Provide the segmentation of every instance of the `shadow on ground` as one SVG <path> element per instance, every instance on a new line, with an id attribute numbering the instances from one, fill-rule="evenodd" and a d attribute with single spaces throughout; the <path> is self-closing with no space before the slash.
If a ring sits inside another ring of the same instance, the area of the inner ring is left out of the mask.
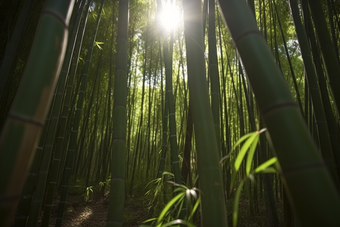
<path id="1" fill-rule="evenodd" d="M 94 199 L 87 202 L 79 201 L 79 198 L 73 198 L 69 196 L 64 213 L 62 227 L 99 227 L 106 226 L 106 222 L 108 211 L 109 202 L 107 198 Z M 143 198 L 127 197 L 125 201 L 124 220 L 123 227 L 137 227 L 142 224 L 142 222 L 146 220 L 147 212 L 147 206 L 143 202 Z M 57 210 L 53 209 L 51 216 L 50 224 L 54 226 L 57 214 Z"/>

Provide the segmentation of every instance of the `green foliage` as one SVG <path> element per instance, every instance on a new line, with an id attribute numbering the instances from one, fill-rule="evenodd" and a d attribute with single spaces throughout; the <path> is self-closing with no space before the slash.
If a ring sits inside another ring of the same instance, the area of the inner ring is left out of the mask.
<path id="1" fill-rule="evenodd" d="M 185 226 L 194 227 L 195 227 L 195 225 L 187 221 L 179 219 L 172 221 L 162 225 L 160 226 L 164 227 L 171 226 L 180 224 Z M 150 227 L 150 225 L 142 225 L 139 227 Z"/>
<path id="2" fill-rule="evenodd" d="M 200 203 L 200 199 L 197 192 L 200 191 L 196 188 L 189 188 L 184 185 L 179 185 L 174 182 L 168 181 L 176 187 L 178 187 L 174 191 L 175 196 L 167 203 L 158 216 L 159 217 L 148 219 L 143 223 L 152 223 L 152 225 L 143 225 L 140 227 L 153 226 L 159 227 L 162 226 L 170 226 L 180 224 L 187 226 L 195 226 L 193 223 L 195 213 Z M 162 181 L 163 177 L 162 178 L 158 178 L 154 180 L 149 183 L 154 183 L 158 184 Z M 183 219 L 179 219 L 183 213 L 182 213 L 185 209 L 186 213 Z M 151 189 L 146 193 L 150 195 Z M 173 176 L 173 173 L 165 173 Z M 182 206 L 186 206 L 185 208 Z"/>
<path id="3" fill-rule="evenodd" d="M 93 186 L 88 186 L 90 187 L 86 187 L 85 192 L 79 196 L 82 198 L 84 198 L 85 203 L 86 202 L 90 200 L 89 199 L 93 196 Z"/>
<path id="4" fill-rule="evenodd" d="M 100 50 L 104 50 L 103 49 L 100 45 L 105 43 L 103 42 L 99 42 L 95 41 L 94 46 L 97 46 Z"/>
<path id="5" fill-rule="evenodd" d="M 69 194 L 86 201 L 100 192 L 106 195 L 111 188 L 111 178 L 102 178 L 112 169 L 111 156 L 113 129 L 113 119 L 112 104 L 117 103 L 117 98 L 113 98 L 116 72 L 115 60 L 127 57 L 118 53 L 117 43 L 118 1 L 109 2 L 103 6 L 100 25 L 96 28 L 96 20 L 99 15 L 100 1 L 96 0 L 90 7 L 91 12 L 87 23 L 83 18 L 81 25 L 86 33 L 79 32 L 78 37 L 83 37 L 83 41 L 78 40 L 81 55 L 73 55 L 72 68 L 68 76 L 67 89 L 63 102 L 67 113 L 60 118 L 65 120 L 65 129 L 58 124 L 58 131 L 65 131 L 65 137 L 65 141 L 70 141 L 69 125 L 74 119 L 75 104 L 79 98 L 78 92 L 81 84 L 81 75 L 90 47 L 94 47 L 92 59 L 90 63 L 84 98 L 83 110 L 80 119 L 77 140 L 78 151 L 75 151 L 72 172 L 77 182 L 67 189 Z M 164 146 L 164 150 L 169 151 L 169 143 L 162 144 L 162 134 L 168 142 L 167 130 L 162 130 L 162 116 L 169 111 L 164 111 L 164 62 L 157 19 L 155 15 L 156 1 L 135 0 L 130 2 L 128 34 L 128 64 L 127 75 L 128 84 L 127 123 L 126 139 L 127 152 L 126 185 L 134 189 L 129 198 L 134 201 L 145 192 L 144 185 L 155 175 L 159 157 L 156 153 Z M 219 109 L 220 127 L 221 138 L 216 140 L 220 143 L 223 157 L 232 147 L 231 152 L 220 161 L 231 158 L 223 168 L 226 190 L 233 191 L 235 201 L 228 211 L 234 210 L 233 218 L 237 221 L 237 216 L 243 214 L 240 203 L 245 202 L 240 198 L 242 192 L 246 187 L 249 194 L 257 192 L 257 188 L 247 187 L 251 182 L 258 178 L 258 173 L 276 173 L 277 157 L 272 158 L 264 163 L 253 162 L 260 132 L 249 133 L 236 142 L 233 149 L 232 144 L 243 131 L 254 131 L 254 127 L 259 121 L 261 102 L 271 96 L 268 92 L 271 88 L 277 89 L 277 85 L 267 85 L 260 77 L 252 80 L 259 82 L 250 84 L 253 72 L 258 75 L 266 74 L 252 69 L 245 74 L 245 61 L 239 66 L 240 57 L 234 47 L 231 36 L 223 24 L 217 25 L 219 38 L 217 55 L 221 82 L 219 89 L 210 91 L 210 102 L 217 91 L 220 100 Z M 300 50 L 301 42 L 297 39 L 289 7 L 286 1 L 274 1 L 279 11 L 275 14 L 273 1 L 255 1 L 255 15 L 258 27 L 265 37 L 272 54 L 295 99 L 298 99 L 298 90 L 302 100 L 306 120 L 317 141 L 327 133 L 320 133 L 320 124 L 314 125 L 314 111 L 322 108 L 310 103 L 310 96 L 315 90 L 313 85 L 304 76 L 304 67 Z M 187 56 L 182 23 L 180 28 L 174 32 L 171 51 L 172 59 L 172 80 L 175 110 L 178 150 L 183 151 L 186 144 L 188 113 L 189 107 Z M 6 87 L 7 95 L 1 100 L 2 118 L 6 116 L 8 109 L 15 94 L 31 47 L 42 4 L 29 13 L 38 18 L 28 21 L 31 28 L 23 37 L 18 59 L 11 69 L 15 72 Z M 155 206 L 155 225 L 162 210 L 171 199 L 169 199 L 172 186 L 165 183 L 173 177 L 172 173 L 165 173 L 162 177 L 151 181 L 147 187 L 148 206 Z M 3 31 L 0 45 L 2 50 L 11 35 L 18 12 L 10 8 L 0 7 L 5 13 L 1 16 L 9 27 Z M 184 217 L 187 221 L 176 219 L 177 210 L 169 213 L 165 212 L 162 218 L 163 226 L 178 225 L 178 223 L 189 226 L 194 215 Z M 190 167 L 192 176 L 197 176 L 197 152 L 202 146 L 196 146 L 194 142 L 213 139 L 200 139 L 191 137 L 192 149 Z M 196 200 L 184 204 L 195 211 L 199 205 L 199 199 L 195 198 L 189 190 L 178 187 L 188 192 L 189 199 Z M 286 141 L 285 138 L 293 133 L 286 133 L 282 126 L 271 126 L 277 129 L 278 141 Z M 288 60 L 289 55 L 293 70 L 296 75 L 297 91 L 294 86 Z M 283 160 L 296 163 L 302 161 L 293 155 L 280 161 L 284 168 Z M 280 145 L 284 153 L 300 154 L 300 150 L 294 150 Z M 212 70 L 207 67 L 199 72 L 208 71 L 208 85 L 212 84 Z M 260 204 L 262 197 L 249 198 L 249 205 Z M 179 197 L 168 209 L 172 211 L 177 204 L 186 201 L 183 197 Z M 293 117 L 288 116 L 288 121 L 272 121 L 277 123 L 288 122 L 297 128 Z M 256 103 L 252 93 L 256 91 L 256 84 L 260 84 L 260 89 L 264 95 L 256 93 Z M 164 161 L 166 170 L 170 168 L 170 158 L 168 155 Z M 129 216 L 134 217 L 143 209 L 134 209 Z M 92 31 L 97 30 L 96 42 L 92 43 Z M 281 192 L 281 182 L 273 186 L 277 192 Z M 252 58 L 247 54 L 252 64 L 263 57 Z M 207 57 L 210 50 L 205 53 L 205 64 L 212 63 Z M 131 180 L 131 171 L 136 171 L 136 181 Z M 64 166 L 66 157 L 62 154 L 60 166 Z M 335 12 L 339 12 L 339 5 L 332 2 Z M 266 69 L 270 69 L 269 60 L 264 58 Z M 328 10 L 326 1 L 322 1 L 324 11 Z M 303 5 L 299 4 L 298 14 L 301 15 Z M 319 183 L 314 174 L 310 180 Z M 284 41 L 288 47 L 288 56 L 285 52 Z M 247 78 L 242 90 L 241 80 Z M 273 73 L 269 73 L 270 82 L 274 78 Z M 294 135 L 297 142 L 304 139 Z M 308 214 L 310 209 L 305 209 L 308 216 L 318 216 Z M 2 6 L 8 5 L 7 1 L 2 1 Z M 334 101 L 330 95 L 332 107 L 334 108 Z M 92 182 L 86 185 L 85 178 Z M 208 183 L 201 183 L 200 187 L 203 192 L 203 185 Z M 180 167 L 183 160 L 179 155 Z M 11 4 L 19 9 L 21 5 Z M 199 106 L 202 98 L 197 98 Z M 289 146 L 293 142 L 283 142 Z M 279 203 L 282 193 L 278 193 Z M 302 211 L 306 203 L 302 201 Z M 316 35 L 311 35 L 310 40 L 314 39 Z M 196 67 L 203 65 L 194 62 Z M 326 97 L 330 90 L 325 89 Z M 218 16 L 219 23 L 224 23 Z M 277 24 L 280 19 L 282 27 Z M 331 150 L 319 148 L 320 151 Z M 322 193 L 324 197 L 330 193 Z M 201 122 L 207 122 L 205 117 Z M 318 58 L 314 55 L 315 63 Z M 63 170 L 59 170 L 60 177 Z M 208 43 L 205 38 L 206 48 Z"/>
<path id="6" fill-rule="evenodd" d="M 82 61 L 84 63 L 85 62 L 83 58 L 79 57 L 78 60 L 78 61 Z"/>
<path id="7" fill-rule="evenodd" d="M 78 199 L 81 199 L 87 202 L 94 197 L 94 192 L 98 193 L 97 192 L 99 191 L 98 188 L 101 189 L 101 186 L 100 186 L 102 182 L 100 182 L 99 187 L 90 186 L 86 186 L 85 183 L 86 182 L 82 179 L 75 179 L 75 178 L 71 181 L 74 182 L 69 187 L 68 194 L 77 196 Z"/>
<path id="8" fill-rule="evenodd" d="M 145 194 L 149 201 L 149 209 L 158 201 L 160 197 L 162 192 L 164 192 L 165 188 L 164 190 L 165 180 L 166 180 L 171 177 L 172 179 L 174 176 L 174 174 L 164 171 L 161 178 L 157 178 L 149 182 L 146 186 L 147 187 L 145 188 L 150 187 L 150 188 Z"/>
<path id="9" fill-rule="evenodd" d="M 278 161 L 276 157 L 271 158 L 254 169 L 252 169 L 253 160 L 256 149 L 259 139 L 260 134 L 267 130 L 262 128 L 262 130 L 246 134 L 237 141 L 232 150 L 231 153 L 221 159 L 220 163 L 229 158 L 231 154 L 235 151 L 235 148 L 243 142 L 244 142 L 234 162 L 234 169 L 232 177 L 232 181 L 230 186 L 230 190 L 233 190 L 234 182 L 237 174 L 244 159 L 246 154 L 248 153 L 246 161 L 246 176 L 242 178 L 238 186 L 236 191 L 233 209 L 233 227 L 237 227 L 238 210 L 238 206 L 241 193 L 244 183 L 249 179 L 254 182 L 254 175 L 260 173 L 277 173 L 279 168 Z M 277 164 L 276 169 L 271 165 Z"/>
<path id="10" fill-rule="evenodd" d="M 107 190 L 109 191 L 111 187 L 111 173 L 107 179 L 104 180 L 106 181 L 100 182 L 99 183 L 99 190 Z"/>

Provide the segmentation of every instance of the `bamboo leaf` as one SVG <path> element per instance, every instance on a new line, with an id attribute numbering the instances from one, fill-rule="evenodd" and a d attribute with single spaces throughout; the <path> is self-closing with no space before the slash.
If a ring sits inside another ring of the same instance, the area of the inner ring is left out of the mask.
<path id="1" fill-rule="evenodd" d="M 262 171 L 272 165 L 277 162 L 277 158 L 275 157 L 272 158 L 263 163 L 255 169 L 255 173 L 261 172 Z"/>
<path id="2" fill-rule="evenodd" d="M 243 179 L 240 183 L 238 187 L 236 192 L 234 204 L 233 209 L 233 227 L 236 227 L 237 225 L 238 209 L 238 207 L 240 196 L 241 191 L 245 180 Z"/>
<path id="3" fill-rule="evenodd" d="M 250 174 L 246 176 L 250 179 L 251 182 L 256 183 L 256 181 L 253 174 Z"/>
<path id="4" fill-rule="evenodd" d="M 240 144 L 245 140 L 257 133 L 258 132 L 251 132 L 253 133 L 249 133 L 241 137 L 236 143 L 233 147 L 231 151 L 230 153 L 229 151 L 229 154 L 225 156 L 221 159 L 219 163 L 221 164 L 224 160 L 228 158 L 239 144 Z"/>
<path id="5" fill-rule="evenodd" d="M 161 180 L 161 178 L 157 178 L 152 180 L 144 187 L 146 188 L 151 184 L 153 183 L 156 184 Z"/>
<path id="6" fill-rule="evenodd" d="M 185 193 L 186 189 L 184 189 L 180 187 L 179 187 L 175 189 L 174 190 L 175 195 L 177 193 Z"/>
<path id="7" fill-rule="evenodd" d="M 245 155 L 251 145 L 254 141 L 257 136 L 258 138 L 258 132 L 253 132 L 255 133 L 250 133 L 252 134 L 249 138 L 243 145 L 235 161 L 235 162 L 234 166 L 236 171 L 238 171 Z M 243 137 L 240 139 L 241 140 Z"/>
<path id="8" fill-rule="evenodd" d="M 157 220 L 158 225 L 159 224 L 167 212 L 168 212 L 172 205 L 182 197 L 183 197 L 183 194 L 178 194 L 178 195 L 173 198 L 173 199 L 168 202 L 168 203 L 164 208 L 159 216 Z"/>
<path id="9" fill-rule="evenodd" d="M 195 203 L 195 205 L 194 205 L 192 210 L 190 214 L 189 215 L 188 220 L 191 221 L 191 220 L 193 217 L 193 216 L 195 213 L 200 203 L 200 199 L 199 197 Z"/>
<path id="10" fill-rule="evenodd" d="M 236 143 L 233 147 L 232 150 L 233 150 L 241 143 L 248 138 L 255 135 L 257 132 L 252 132 L 250 133 L 249 133 L 241 137 Z"/>
<path id="11" fill-rule="evenodd" d="M 257 134 L 257 135 L 251 146 L 247 157 L 246 168 L 246 174 L 249 175 L 251 167 L 253 160 L 254 155 L 259 139 L 259 134 Z"/>
<path id="12" fill-rule="evenodd" d="M 272 167 L 268 167 L 268 168 L 262 170 L 260 173 L 277 173 L 277 170 L 276 169 Z"/>
<path id="13" fill-rule="evenodd" d="M 162 175 L 164 175 L 162 176 L 168 175 L 172 177 L 174 176 L 174 174 L 170 172 L 164 171 Z"/>
<path id="14" fill-rule="evenodd" d="M 165 227 L 179 224 L 188 226 L 189 227 L 196 227 L 195 225 L 187 221 L 179 219 L 172 221 L 161 226 L 164 227 Z"/>
<path id="15" fill-rule="evenodd" d="M 234 171 L 232 171 L 231 181 L 230 186 L 230 193 L 232 193 L 234 183 L 236 178 L 236 173 L 237 173 L 234 168 Z"/>
<path id="16" fill-rule="evenodd" d="M 158 218 L 151 218 L 143 222 L 144 223 L 150 222 L 156 220 Z M 150 225 L 145 225 L 148 226 Z"/>
<path id="17" fill-rule="evenodd" d="M 104 44 L 104 42 L 99 42 L 95 41 L 95 45 L 101 50 L 102 50 L 102 46 L 101 48 L 100 44 Z"/>
<path id="18" fill-rule="evenodd" d="M 180 217 L 180 213 L 181 213 L 184 202 L 183 203 L 184 199 L 184 194 L 183 192 L 183 197 L 181 197 L 175 205 L 174 210 L 177 211 L 175 218 L 176 217 Z"/>

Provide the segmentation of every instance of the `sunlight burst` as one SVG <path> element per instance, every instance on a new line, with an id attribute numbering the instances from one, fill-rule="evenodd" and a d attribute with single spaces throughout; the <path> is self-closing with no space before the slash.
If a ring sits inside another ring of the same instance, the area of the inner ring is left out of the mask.
<path id="1" fill-rule="evenodd" d="M 160 15 L 160 22 L 162 27 L 167 31 L 172 31 L 176 29 L 179 26 L 180 22 L 180 11 L 173 0 L 168 0 L 164 3 L 163 1 L 163 9 Z"/>

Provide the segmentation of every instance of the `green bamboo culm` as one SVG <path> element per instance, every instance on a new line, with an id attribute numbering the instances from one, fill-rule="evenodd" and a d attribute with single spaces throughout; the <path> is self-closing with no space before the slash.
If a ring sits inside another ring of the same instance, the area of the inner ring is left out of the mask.
<path id="1" fill-rule="evenodd" d="M 340 209 L 340 198 L 335 185 L 309 133 L 299 109 L 292 96 L 287 85 L 282 76 L 262 35 L 259 31 L 254 17 L 245 0 L 219 0 L 220 9 L 235 44 L 240 55 L 251 85 L 257 100 L 261 115 L 268 130 L 268 138 L 274 148 L 282 169 L 281 175 L 288 197 L 292 206 L 295 210 L 301 226 L 340 226 L 340 219 L 338 213 Z"/>
<path id="2" fill-rule="evenodd" d="M 216 136 L 217 143 L 219 148 L 221 147 L 220 143 L 220 126 L 219 103 L 219 89 L 220 85 L 219 80 L 218 63 L 217 56 L 216 37 L 215 24 L 215 0 L 209 0 L 209 5 L 208 9 L 209 15 L 208 40 L 209 50 L 209 69 L 211 81 L 211 105 L 214 121 Z"/>
<path id="3" fill-rule="evenodd" d="M 301 98 L 295 74 L 293 68 L 291 59 L 289 53 L 286 40 L 284 35 L 280 18 L 275 1 L 276 0 L 272 0 L 274 8 L 275 14 L 276 12 L 277 21 L 279 26 L 282 39 L 284 48 L 286 55 L 292 78 L 292 79 L 294 86 L 295 89 L 297 102 L 300 108 L 300 110 L 302 113 L 303 115 L 303 110 L 302 105 Z"/>
<path id="4" fill-rule="evenodd" d="M 88 73 L 92 56 L 93 50 L 94 45 L 100 21 L 103 7 L 105 0 L 101 0 L 101 4 L 99 10 L 96 22 L 96 26 L 93 32 L 90 44 L 86 58 L 86 63 L 82 71 L 81 84 L 77 104 L 76 110 L 74 116 L 73 124 L 70 137 L 70 141 L 68 147 L 68 149 L 65 166 L 63 174 L 62 181 L 60 197 L 60 201 L 57 213 L 56 225 L 57 227 L 62 225 L 63 216 L 65 208 L 69 181 L 71 174 L 71 170 L 73 165 L 73 161 L 75 152 L 78 133 L 80 122 L 80 117 L 83 105 L 85 92 L 86 90 Z"/>
<path id="5" fill-rule="evenodd" d="M 313 60 L 318 78 L 319 85 L 327 121 L 330 132 L 333 149 L 334 154 L 336 161 L 338 176 L 340 176 L 340 154 L 339 133 L 338 126 L 335 122 L 339 115 L 333 112 L 333 107 L 332 109 L 331 101 L 332 97 L 329 95 L 328 88 L 329 87 L 326 83 L 325 73 L 326 73 L 322 66 L 320 53 L 319 49 L 320 49 L 318 44 L 316 41 L 316 36 L 314 30 L 311 25 L 313 24 L 309 15 L 310 14 L 308 8 L 308 2 L 304 1 L 302 4 L 302 7 L 304 15 L 304 22 L 307 34 L 309 38 Z"/>
<path id="6" fill-rule="evenodd" d="M 201 10 L 201 2 L 196 0 L 183 0 L 185 40 L 186 44 L 187 54 L 188 83 L 189 87 L 190 102 L 192 105 L 192 114 L 194 126 L 198 163 L 197 163 L 201 196 L 202 226 L 228 226 L 226 212 L 221 170 L 219 164 L 219 154 L 214 125 L 213 115 L 211 110 L 205 73 L 204 44 L 203 39 L 203 30 Z"/>
<path id="7" fill-rule="evenodd" d="M 42 130 L 51 99 L 61 67 L 66 49 L 68 30 L 68 25 L 74 2 L 73 0 L 68 0 L 58 1 L 46 0 L 35 36 L 30 55 L 15 98 L 8 115 L 0 138 L 0 177 L 2 181 L 0 188 L 0 226 L 10 226 L 12 222 L 29 167 L 34 156 L 34 152 Z"/>
<path id="8" fill-rule="evenodd" d="M 167 94 L 163 95 L 164 94 L 163 90 L 163 83 L 161 83 L 161 89 L 162 117 L 162 145 L 160 158 L 158 170 L 156 177 L 157 178 L 162 178 L 163 176 L 165 166 L 166 156 L 166 155 L 168 148 L 167 141 L 168 143 L 168 111 L 169 113 L 168 108 L 169 107 L 167 99 Z M 153 213 L 158 201 L 156 200 L 155 200 L 151 207 L 150 207 L 147 218 L 148 219 L 152 218 Z M 161 81 L 163 81 L 163 77 L 162 62 L 161 65 Z M 160 53 L 160 59 L 161 57 L 161 51 Z M 159 44 L 160 48 L 161 44 Z"/>
<path id="9" fill-rule="evenodd" d="M 127 115 L 126 111 L 127 95 L 127 82 L 128 40 L 128 0 L 119 0 L 118 32 L 117 33 L 117 41 L 116 69 L 114 87 L 113 126 L 113 131 L 111 177 L 111 183 L 109 209 L 107 220 L 107 227 L 119 227 L 123 226 L 123 217 L 125 198 L 126 168 L 126 123 Z"/>
<path id="10" fill-rule="evenodd" d="M 171 160 L 172 170 L 174 174 L 174 179 L 177 184 L 182 184 L 182 182 L 179 165 L 180 162 L 178 156 L 178 149 L 176 129 L 175 108 L 172 81 L 172 53 L 168 49 L 168 43 L 167 38 L 164 34 L 163 39 L 163 50 L 165 70 L 166 80 L 166 96 L 168 103 L 169 119 L 169 127 L 170 135 L 169 135 L 171 155 Z M 172 41 L 172 38 L 170 38 L 170 46 Z"/>
<path id="11" fill-rule="evenodd" d="M 48 225 L 49 218 L 52 207 L 53 198 L 54 192 L 56 185 L 56 173 L 52 171 L 55 167 L 55 159 L 60 159 L 60 155 L 57 153 L 52 153 L 59 122 L 61 109 L 66 86 L 66 84 L 70 62 L 70 58 L 73 53 L 73 44 L 75 37 L 70 33 L 69 45 L 68 46 L 59 78 L 55 96 L 52 104 L 50 108 L 51 110 L 51 116 L 50 120 L 49 127 L 46 133 L 46 140 L 42 150 L 42 157 L 37 179 L 36 187 L 30 209 L 28 224 L 30 226 L 36 226 L 38 222 L 40 214 L 41 205 L 46 193 L 46 198 L 44 206 L 44 212 L 42 225 L 44 226 Z M 51 184 L 46 184 L 47 178 L 49 174 L 49 179 L 53 181 Z M 52 167 L 50 167 L 51 157 L 53 157 Z M 46 185 L 48 186 L 47 190 L 46 190 Z M 53 193 L 50 193 L 52 189 Z M 72 23 L 69 24 L 72 26 Z"/>
<path id="12" fill-rule="evenodd" d="M 180 162 L 178 156 L 178 148 L 177 139 L 176 126 L 175 109 L 173 89 L 172 82 L 172 51 L 173 35 L 173 31 L 169 32 L 165 30 L 162 30 L 161 38 L 163 45 L 163 54 L 165 70 L 166 82 L 166 100 L 168 107 L 168 120 L 170 133 L 169 137 L 171 153 L 171 160 L 172 170 L 174 174 L 174 181 L 178 184 L 182 184 L 182 180 L 181 177 L 179 164 Z M 162 2 L 159 0 L 157 2 L 157 10 L 160 15 L 163 8 Z M 168 45 L 168 36 L 170 33 L 170 41 Z M 170 52 L 168 47 L 170 43 Z"/>
<path id="13" fill-rule="evenodd" d="M 304 64 L 306 73 L 306 77 L 308 82 L 308 86 L 310 91 L 310 95 L 312 100 L 315 117 L 317 124 L 319 135 L 320 147 L 325 163 L 328 167 L 339 189 L 339 184 L 338 173 L 334 161 L 334 157 L 333 152 L 328 125 L 330 125 L 326 122 L 332 120 L 325 117 L 326 116 L 318 83 L 316 70 L 314 66 L 310 48 L 309 47 L 308 39 L 300 17 L 299 12 L 298 5 L 296 0 L 290 0 L 290 5 L 295 26 L 297 36 L 302 54 Z"/>
<path id="14" fill-rule="evenodd" d="M 323 12 L 321 2 L 318 0 L 311 1 L 307 1 L 310 7 L 311 11 L 311 15 L 315 26 L 315 30 L 317 35 L 321 49 L 322 57 L 328 77 L 329 86 L 331 90 L 333 97 L 334 102 L 337 110 L 337 113 L 340 114 L 340 65 L 337 58 L 336 52 L 331 39 L 324 13 Z"/>
<path id="15" fill-rule="evenodd" d="M 49 141 L 48 136 L 44 149 L 44 153 L 48 151 L 47 146 L 46 145 L 51 141 L 52 146 L 48 149 L 53 149 L 53 155 L 52 153 L 53 160 L 49 169 L 49 182 L 46 187 L 46 197 L 44 205 L 44 209 L 42 221 L 42 226 L 48 226 L 52 209 L 53 201 L 54 196 L 57 185 L 58 175 L 60 163 L 63 156 L 62 141 L 63 137 L 59 135 L 59 134 L 64 132 L 66 127 L 66 117 L 62 117 L 65 109 L 66 112 L 68 108 L 62 108 L 62 99 L 66 100 L 66 81 L 68 80 L 69 72 L 70 67 L 75 45 L 81 18 L 82 12 L 85 5 L 85 1 L 80 1 L 74 11 L 73 16 L 75 17 L 73 23 L 71 19 L 70 25 L 74 28 L 70 33 L 70 35 L 67 50 L 64 61 L 59 81 L 58 89 L 52 110 L 59 111 L 55 114 L 58 120 L 51 119 L 52 124 L 56 120 L 56 127 L 49 130 L 47 135 L 53 134 L 53 140 Z M 46 185 L 46 178 L 44 182 Z M 51 158 L 49 156 L 49 161 Z M 39 172 L 39 177 L 41 175 Z M 56 134 L 58 131 L 58 135 Z M 52 114 L 53 117 L 53 111 Z"/>
<path id="16" fill-rule="evenodd" d="M 165 100 L 166 101 L 162 102 L 164 106 L 162 113 L 163 113 L 162 124 L 162 146 L 161 155 L 158 172 L 157 173 L 157 178 L 161 178 L 163 175 L 165 167 L 166 155 L 166 153 L 168 149 L 168 143 L 167 145 L 168 139 L 168 106 L 167 95 L 165 95 Z M 163 90 L 162 88 L 161 90 Z"/>
<path id="17" fill-rule="evenodd" d="M 10 41 L 6 47 L 4 58 L 1 64 L 0 71 L 0 101 L 5 88 L 7 79 L 8 79 L 17 49 L 24 26 L 29 10 L 32 0 L 25 0 L 21 9 L 18 20 L 17 21 Z"/>

